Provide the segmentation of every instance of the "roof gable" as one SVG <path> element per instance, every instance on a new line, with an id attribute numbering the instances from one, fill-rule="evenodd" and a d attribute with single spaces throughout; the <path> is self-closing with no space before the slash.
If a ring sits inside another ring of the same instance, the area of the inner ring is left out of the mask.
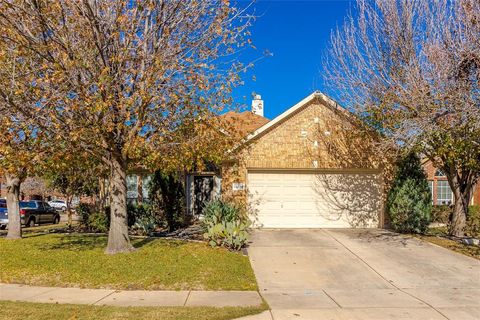
<path id="1" fill-rule="evenodd" d="M 286 121 L 292 116 L 300 111 L 307 106 L 316 99 L 323 101 L 325 106 L 340 112 L 349 117 L 353 115 L 349 111 L 342 107 L 336 102 L 332 99 L 319 91 L 316 91 L 311 94 L 272 120 L 268 122 L 254 131 L 250 134 L 244 139 L 244 143 L 248 142 L 257 138 L 265 134 L 275 127 L 281 124 Z"/>

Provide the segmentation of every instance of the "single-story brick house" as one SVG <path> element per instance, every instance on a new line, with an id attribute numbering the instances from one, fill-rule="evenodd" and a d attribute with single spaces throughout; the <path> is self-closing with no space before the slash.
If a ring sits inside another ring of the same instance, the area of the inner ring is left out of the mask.
<path id="1" fill-rule="evenodd" d="M 359 129 L 360 124 L 357 118 L 320 92 L 314 92 L 269 122 L 263 115 L 263 102 L 259 95 L 252 101 L 252 110 L 240 113 L 229 112 L 221 116 L 223 120 L 236 125 L 235 134 L 240 137 L 238 146 L 229 152 L 229 159 L 219 167 L 212 166 L 208 171 L 185 173 L 185 189 L 188 214 L 200 214 L 205 203 L 216 198 L 241 202 L 248 206 L 257 225 L 269 228 L 292 228 L 383 227 L 385 223 L 384 213 L 385 179 L 385 159 L 372 152 L 373 141 L 378 135 Z M 143 198 L 148 199 L 148 191 L 144 190 L 146 175 L 131 175 L 127 180 L 129 198 L 135 199 L 143 193 Z"/>
<path id="2" fill-rule="evenodd" d="M 371 150 L 376 135 L 359 129 L 360 124 L 354 116 L 322 93 L 315 92 L 270 121 L 263 117 L 263 102 L 258 95 L 254 101 L 252 112 L 226 114 L 229 119 L 238 120 L 250 120 L 248 128 L 243 123 L 239 126 L 247 133 L 239 145 L 229 153 L 231 157 L 216 171 L 189 174 L 187 178 L 188 205 L 191 212 L 197 212 L 195 208 L 201 206 L 204 201 L 220 196 L 225 199 L 239 201 L 251 207 L 256 225 L 269 228 L 380 227 L 384 226 L 384 160 Z"/>

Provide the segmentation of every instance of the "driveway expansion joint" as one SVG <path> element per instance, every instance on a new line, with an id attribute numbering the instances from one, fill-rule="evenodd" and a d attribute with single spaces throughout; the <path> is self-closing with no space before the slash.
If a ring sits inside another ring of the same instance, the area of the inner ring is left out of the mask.
<path id="1" fill-rule="evenodd" d="M 397 290 L 417 300 L 433 309 L 433 310 L 446 319 L 450 319 L 435 307 L 427 302 L 406 291 L 405 291 L 386 278 L 361 257 L 354 252 L 343 243 L 341 242 L 334 236 L 330 232 L 326 230 L 327 234 L 331 237 L 353 255 L 357 258 L 370 269 L 385 281 Z"/>
<path id="2" fill-rule="evenodd" d="M 252 241 L 249 247 L 249 258 L 256 276 L 261 294 L 270 307 L 274 320 L 296 319 L 350 319 L 369 320 L 373 319 L 392 320 L 404 319 L 467 320 L 477 320 L 480 309 L 477 298 L 480 292 L 480 262 L 435 246 L 421 245 L 396 233 L 380 229 L 353 229 L 307 229 L 255 230 L 252 234 Z"/>
<path id="3" fill-rule="evenodd" d="M 331 295 L 330 296 L 326 290 L 322 290 L 325 294 L 325 295 L 331 299 L 339 308 L 343 308 L 342 307 Z"/>

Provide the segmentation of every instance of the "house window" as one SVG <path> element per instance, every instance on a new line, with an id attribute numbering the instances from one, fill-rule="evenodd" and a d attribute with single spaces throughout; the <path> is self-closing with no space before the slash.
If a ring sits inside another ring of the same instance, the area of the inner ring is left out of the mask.
<path id="1" fill-rule="evenodd" d="M 437 181 L 437 199 L 436 204 L 439 205 L 448 205 L 452 203 L 452 196 L 453 196 L 452 192 L 448 183 L 448 181 Z"/>
<path id="2" fill-rule="evenodd" d="M 444 177 L 446 176 L 443 171 L 442 171 L 439 169 L 438 168 L 435 172 L 435 176 L 438 177 Z"/>
<path id="3" fill-rule="evenodd" d="M 433 180 L 429 180 L 428 183 L 430 189 L 432 202 L 433 203 L 434 196 L 433 183 L 434 181 Z"/>
<path id="4" fill-rule="evenodd" d="M 138 197 L 138 180 L 137 175 L 128 175 L 126 179 L 127 185 L 127 199 L 129 199 L 136 200 Z"/>
<path id="5" fill-rule="evenodd" d="M 147 175 L 142 177 L 142 197 L 144 201 L 148 200 L 150 197 L 150 183 L 152 178 L 151 175 Z"/>

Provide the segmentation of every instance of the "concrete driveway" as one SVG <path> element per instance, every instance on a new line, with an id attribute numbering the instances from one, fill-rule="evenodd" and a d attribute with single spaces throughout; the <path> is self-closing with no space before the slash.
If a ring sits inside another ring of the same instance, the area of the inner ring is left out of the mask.
<path id="1" fill-rule="evenodd" d="M 272 309 L 272 316 L 274 320 L 293 319 L 372 319 L 480 319 L 480 261 L 453 252 L 416 239 L 382 230 L 331 229 L 329 230 L 258 230 L 254 232 L 248 252 L 257 278 L 261 293 Z"/>

